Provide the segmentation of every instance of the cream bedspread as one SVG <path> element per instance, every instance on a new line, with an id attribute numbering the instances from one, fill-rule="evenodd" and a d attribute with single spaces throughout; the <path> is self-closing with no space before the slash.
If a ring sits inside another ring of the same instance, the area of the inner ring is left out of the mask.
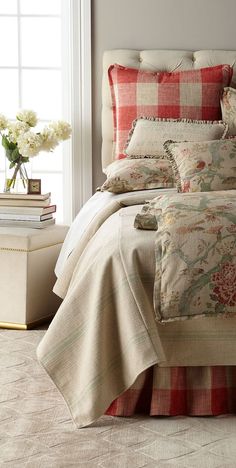
<path id="1" fill-rule="evenodd" d="M 63 282 L 63 277 L 59 278 L 56 287 L 66 297 L 37 350 L 38 357 L 47 372 L 62 393 L 77 427 L 82 427 L 91 423 L 103 414 L 113 400 L 131 386 L 141 372 L 156 363 L 162 366 L 236 364 L 236 320 L 206 319 L 191 322 L 176 322 L 162 325 L 155 322 L 152 296 L 154 272 L 154 245 L 155 233 L 135 230 L 133 224 L 135 215 L 141 207 L 133 206 L 123 208 L 115 206 L 107 208 L 107 214 L 103 211 L 101 219 L 97 219 L 84 239 L 84 251 L 79 245 L 69 259 Z"/>

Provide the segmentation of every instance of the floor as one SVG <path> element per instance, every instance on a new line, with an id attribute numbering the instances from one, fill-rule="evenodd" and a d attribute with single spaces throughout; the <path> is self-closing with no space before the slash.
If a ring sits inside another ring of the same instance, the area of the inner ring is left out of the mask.
<path id="1" fill-rule="evenodd" d="M 0 466 L 12 468 L 65 468 L 69 467 L 104 468 L 162 468 L 166 467 L 236 468 L 236 416 L 224 416 L 216 418 L 190 418 L 186 417 L 170 418 L 153 418 L 142 416 L 131 418 L 121 418 L 103 417 L 93 426 L 83 429 L 75 429 L 63 399 L 36 360 L 35 349 L 46 330 L 40 329 L 29 331 L 20 331 L 0 330 Z"/>

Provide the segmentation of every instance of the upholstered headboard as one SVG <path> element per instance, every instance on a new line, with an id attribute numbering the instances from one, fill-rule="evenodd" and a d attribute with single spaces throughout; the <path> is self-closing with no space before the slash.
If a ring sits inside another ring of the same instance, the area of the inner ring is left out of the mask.
<path id="1" fill-rule="evenodd" d="M 113 132 L 113 121 L 111 101 L 110 90 L 108 80 L 107 71 L 110 65 L 116 63 L 125 66 L 143 69 L 143 70 L 166 71 L 170 72 L 194 68 L 195 69 L 223 64 L 229 64 L 234 68 L 234 72 L 232 80 L 231 86 L 236 88 L 236 51 L 212 50 L 201 50 L 196 52 L 180 50 L 133 50 L 124 49 L 120 50 L 112 50 L 104 52 L 103 65 L 102 103 L 103 101 L 102 114 L 102 167 L 104 168 L 112 162 Z"/>

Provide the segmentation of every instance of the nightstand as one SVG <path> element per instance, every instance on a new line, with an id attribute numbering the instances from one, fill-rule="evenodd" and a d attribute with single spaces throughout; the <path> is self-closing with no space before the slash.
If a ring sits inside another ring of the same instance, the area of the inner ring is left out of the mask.
<path id="1" fill-rule="evenodd" d="M 61 302 L 60 298 L 55 295 L 52 291 L 56 278 L 54 272 L 55 265 L 63 242 L 69 228 L 68 226 L 60 225 L 54 225 L 41 229 L 32 229 L 20 227 L 0 227 L 0 328 L 5 328 L 24 329 L 31 328 L 53 317 L 57 310 Z"/>

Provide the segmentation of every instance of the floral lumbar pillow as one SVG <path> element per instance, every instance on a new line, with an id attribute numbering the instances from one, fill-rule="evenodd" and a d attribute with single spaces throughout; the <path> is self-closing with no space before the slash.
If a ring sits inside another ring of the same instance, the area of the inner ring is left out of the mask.
<path id="1" fill-rule="evenodd" d="M 183 192 L 203 192 L 215 190 L 223 190 L 236 189 L 236 140 L 219 140 L 204 142 L 174 142 L 170 140 L 164 143 L 164 147 L 172 165 L 176 180 L 178 191 Z"/>
<path id="2" fill-rule="evenodd" d="M 163 145 L 166 140 L 169 139 L 176 141 L 202 141 L 217 140 L 225 137 L 229 126 L 224 121 L 213 121 L 182 119 L 166 119 L 151 117 L 140 117 L 134 121 L 129 136 L 125 153 L 128 157 L 133 158 L 145 157 L 166 158 L 166 154 Z"/>
<path id="3" fill-rule="evenodd" d="M 222 116 L 223 120 L 227 123 L 229 128 L 228 131 L 229 136 L 236 136 L 236 89 L 228 87 L 226 87 L 223 92 L 221 100 L 221 104 Z"/>
<path id="4" fill-rule="evenodd" d="M 169 188 L 174 187 L 174 177 L 170 162 L 166 160 L 144 159 L 132 159 L 134 160 L 124 159 L 115 161 L 108 166 L 105 170 L 107 177 L 107 179 L 101 187 L 101 191 L 107 191 L 115 193 L 119 193 L 139 190 L 159 188 Z"/>

